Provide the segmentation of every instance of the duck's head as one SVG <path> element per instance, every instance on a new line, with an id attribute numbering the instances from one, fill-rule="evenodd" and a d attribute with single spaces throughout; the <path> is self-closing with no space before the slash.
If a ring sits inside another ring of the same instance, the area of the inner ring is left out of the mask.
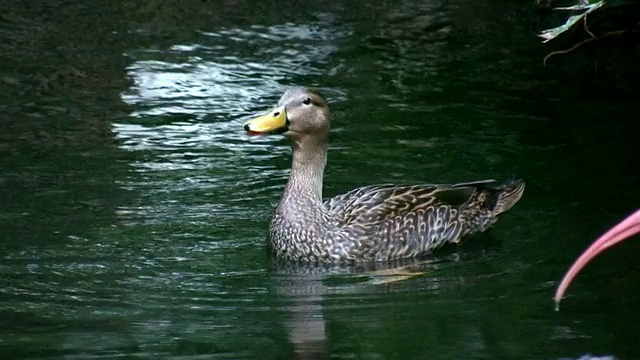
<path id="1" fill-rule="evenodd" d="M 329 112 L 326 100 L 315 90 L 307 88 L 293 88 L 286 91 L 282 96 L 275 107 L 268 113 L 251 120 L 244 124 L 245 131 L 250 135 L 282 134 L 292 140 L 297 141 L 309 138 L 318 139 L 326 139 L 330 126 L 330 119 Z"/>

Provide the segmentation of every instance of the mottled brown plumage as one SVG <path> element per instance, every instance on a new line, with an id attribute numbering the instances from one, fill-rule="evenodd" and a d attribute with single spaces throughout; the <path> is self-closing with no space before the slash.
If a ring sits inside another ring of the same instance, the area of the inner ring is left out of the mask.
<path id="1" fill-rule="evenodd" d="M 326 100 L 315 91 L 304 88 L 294 88 L 286 91 L 272 112 L 248 122 L 244 127 L 249 134 L 279 133 L 290 139 L 292 146 L 293 156 L 291 173 L 282 198 L 276 209 L 269 227 L 269 248 L 279 259 L 295 261 L 334 263 L 400 259 L 426 254 L 448 243 L 458 243 L 464 238 L 488 229 L 501 213 L 511 208 L 520 198 L 524 190 L 524 181 L 516 180 L 501 184 L 493 180 L 447 185 L 427 185 L 399 186 L 388 184 L 361 187 L 327 200 L 322 200 L 323 173 L 326 164 L 327 146 L 330 118 Z"/>

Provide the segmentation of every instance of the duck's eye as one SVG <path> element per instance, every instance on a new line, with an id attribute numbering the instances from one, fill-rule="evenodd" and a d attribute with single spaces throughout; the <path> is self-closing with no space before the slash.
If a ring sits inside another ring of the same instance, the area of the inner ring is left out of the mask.
<path id="1" fill-rule="evenodd" d="M 301 102 L 305 105 L 310 105 L 311 103 L 311 99 L 308 97 L 306 98 Z"/>

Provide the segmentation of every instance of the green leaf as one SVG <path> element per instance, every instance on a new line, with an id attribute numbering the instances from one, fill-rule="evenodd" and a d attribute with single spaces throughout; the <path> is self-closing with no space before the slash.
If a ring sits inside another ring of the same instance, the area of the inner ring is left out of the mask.
<path id="1" fill-rule="evenodd" d="M 561 34 L 569 30 L 578 22 L 582 20 L 588 14 L 596 10 L 604 5 L 606 1 L 602 0 L 592 3 L 588 3 L 584 1 L 580 0 L 578 4 L 572 6 L 566 7 L 558 7 L 553 9 L 556 10 L 575 11 L 582 10 L 586 10 L 582 14 L 578 15 L 574 15 L 568 18 L 564 24 L 554 28 L 543 30 L 538 36 L 542 38 L 544 43 L 545 43 L 555 38 Z"/>

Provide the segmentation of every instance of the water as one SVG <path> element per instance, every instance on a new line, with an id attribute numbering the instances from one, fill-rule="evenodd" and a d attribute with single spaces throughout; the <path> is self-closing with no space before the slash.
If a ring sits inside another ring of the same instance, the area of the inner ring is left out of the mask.
<path id="1" fill-rule="evenodd" d="M 639 341 L 637 244 L 632 241 L 610 251 L 580 275 L 557 313 L 550 298 L 561 275 L 592 239 L 639 205 L 634 101 L 614 96 L 601 97 L 563 78 L 557 68 L 540 66 L 545 52 L 535 37 L 539 20 L 528 4 L 497 2 L 396 2 L 336 1 L 256 3 L 229 1 L 148 2 L 143 5 L 115 5 L 96 1 L 11 5 L 3 15 L 0 117 L 0 353 L 4 359 L 199 358 L 517 359 L 640 358 Z M 329 99 L 334 119 L 325 192 L 329 196 L 371 183 L 457 182 L 488 178 L 524 177 L 529 185 L 521 202 L 500 220 L 493 231 L 457 247 L 447 248 L 417 267 L 424 275 L 383 285 L 369 268 L 345 269 L 271 266 L 265 251 L 266 227 L 288 176 L 289 148 L 281 137 L 247 138 L 240 127 L 246 119 L 271 107 L 288 85 L 317 85 Z"/>

